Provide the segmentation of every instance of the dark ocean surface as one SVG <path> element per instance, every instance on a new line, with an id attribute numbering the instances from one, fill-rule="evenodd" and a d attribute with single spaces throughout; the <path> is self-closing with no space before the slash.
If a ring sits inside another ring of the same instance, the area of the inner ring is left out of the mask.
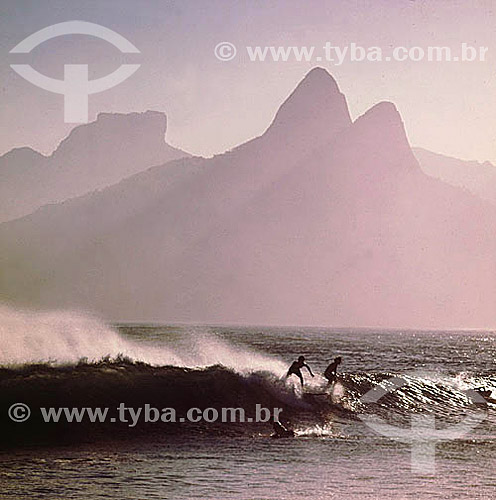
<path id="1" fill-rule="evenodd" d="M 494 332 L 432 332 L 302 328 L 223 327 L 122 325 L 99 333 L 98 342 L 89 342 L 85 330 L 67 336 L 63 350 L 60 331 L 54 341 L 52 355 L 46 356 L 50 344 L 38 344 L 38 350 L 13 351 L 0 370 L 4 440 L 0 457 L 0 498 L 5 499 L 253 499 L 493 499 L 496 494 L 496 403 L 496 336 Z M 171 423 L 99 425 L 87 423 L 43 424 L 36 415 L 42 406 L 116 406 L 121 402 L 138 407 L 148 403 L 157 408 L 174 407 L 182 414 L 188 407 L 242 407 L 253 417 L 255 405 L 284 408 L 280 419 L 297 433 L 295 438 L 271 439 L 271 423 Z M 288 365 L 302 353 L 316 375 L 314 379 L 303 369 L 306 385 L 302 390 L 297 377 L 284 378 Z M 27 423 L 12 423 L 5 416 L 10 405 L 19 401 L 29 405 L 33 415 Z M 321 375 L 335 355 L 343 358 L 337 382 L 329 387 Z M 98 361 L 98 353 L 111 358 Z"/>

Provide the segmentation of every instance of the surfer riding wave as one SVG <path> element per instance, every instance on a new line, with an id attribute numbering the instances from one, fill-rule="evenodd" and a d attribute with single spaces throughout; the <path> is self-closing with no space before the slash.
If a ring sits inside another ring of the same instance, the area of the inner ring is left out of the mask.
<path id="1" fill-rule="evenodd" d="M 304 381 L 303 376 L 301 372 L 301 368 L 305 367 L 313 378 L 314 376 L 310 367 L 305 361 L 305 356 L 299 356 L 297 360 L 292 363 L 286 375 L 286 378 L 293 374 L 297 376 L 300 380 L 302 386 L 304 385 Z"/>

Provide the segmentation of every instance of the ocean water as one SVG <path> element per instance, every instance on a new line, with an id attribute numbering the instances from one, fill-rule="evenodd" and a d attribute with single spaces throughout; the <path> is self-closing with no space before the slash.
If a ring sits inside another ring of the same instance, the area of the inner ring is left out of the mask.
<path id="1" fill-rule="evenodd" d="M 11 438 L 0 454 L 0 498 L 11 499 L 286 499 L 491 499 L 496 497 L 496 400 L 485 400 L 469 389 L 482 388 L 496 396 L 496 334 L 492 332 L 422 332 L 312 328 L 212 327 L 125 325 L 110 328 L 82 317 L 11 317 L 8 341 L 3 337 L 0 380 L 3 414 L 16 396 L 33 408 L 43 404 L 101 403 L 108 398 L 110 407 L 120 398 L 137 405 L 150 400 L 156 406 L 184 408 L 194 402 L 200 407 L 242 405 L 249 413 L 256 403 L 284 407 L 283 420 L 296 431 L 295 439 L 271 439 L 271 424 L 227 423 L 193 425 L 181 424 L 109 428 L 75 430 L 76 423 L 48 432 L 42 424 L 29 428 L 22 423 L 1 425 Z M 288 365 L 302 353 L 316 375 L 313 379 L 303 370 L 307 386 L 302 390 L 296 377 L 284 379 Z M 343 358 L 337 383 L 329 389 L 321 375 L 328 363 L 337 355 Z M 412 423 L 417 416 L 429 417 L 436 427 L 427 428 L 422 438 L 416 438 Z M 377 432 L 363 421 L 385 424 L 399 433 L 398 440 Z M 370 403 L 361 398 L 377 385 L 385 390 Z M 145 363 L 135 363 L 124 357 L 94 363 L 100 356 L 120 354 Z M 458 434 L 439 441 L 443 430 Z M 391 387 L 391 380 L 401 380 L 401 387 Z"/>

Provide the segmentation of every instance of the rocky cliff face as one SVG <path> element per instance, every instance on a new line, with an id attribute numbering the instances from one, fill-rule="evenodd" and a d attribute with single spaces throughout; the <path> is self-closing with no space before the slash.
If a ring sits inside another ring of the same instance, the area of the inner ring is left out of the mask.
<path id="1" fill-rule="evenodd" d="M 189 155 L 168 145 L 164 140 L 167 124 L 166 116 L 162 113 L 148 111 L 144 113 L 118 114 L 101 113 L 95 122 L 76 127 L 61 143 L 51 156 L 46 157 L 28 148 L 22 148 L 11 151 L 0 158 L 0 222 L 24 216 L 49 203 L 56 203 L 106 187 L 152 166 Z"/>

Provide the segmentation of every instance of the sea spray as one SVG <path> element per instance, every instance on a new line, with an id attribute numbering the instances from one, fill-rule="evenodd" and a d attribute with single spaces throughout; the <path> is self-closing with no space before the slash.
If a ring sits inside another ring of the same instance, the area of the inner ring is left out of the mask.
<path id="1" fill-rule="evenodd" d="M 42 312 L 38 311 L 16 310 L 5 307 L 0 307 L 0 364 L 20 364 L 36 362 L 76 362 L 83 357 L 92 360 L 108 355 L 130 354 L 131 345 L 127 342 L 116 332 L 94 317 L 76 312 L 58 311 Z"/>
<path id="2" fill-rule="evenodd" d="M 181 334 L 173 344 L 165 338 L 161 341 L 147 342 L 127 338 L 115 329 L 96 317 L 85 313 L 69 311 L 53 311 L 47 312 L 20 310 L 4 307 L 0 307 L 0 365 L 7 365 L 46 362 L 56 364 L 75 363 L 83 359 L 91 362 L 106 357 L 114 358 L 121 356 L 155 365 L 165 365 L 197 368 L 215 365 L 221 365 L 244 374 L 259 371 L 269 372 L 279 377 L 283 375 L 286 367 L 285 363 L 273 357 L 259 353 L 248 348 L 234 345 L 218 337 L 206 327 L 182 328 Z"/>

